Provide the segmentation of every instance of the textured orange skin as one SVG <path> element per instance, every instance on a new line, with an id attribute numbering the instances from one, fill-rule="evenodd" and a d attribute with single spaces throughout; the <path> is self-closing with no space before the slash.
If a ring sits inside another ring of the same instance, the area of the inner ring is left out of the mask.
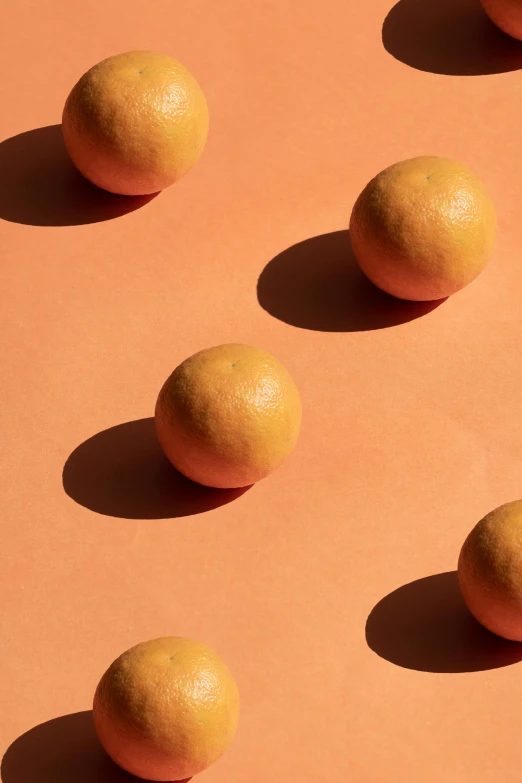
<path id="1" fill-rule="evenodd" d="M 461 550 L 458 566 L 458 578 L 463 597 L 470 611 L 480 623 L 493 633 L 510 640 L 522 641 L 522 499 L 502 505 L 484 517 L 469 534 Z"/>
<path id="2" fill-rule="evenodd" d="M 423 156 L 393 164 L 370 181 L 359 196 L 353 208 L 350 223 L 350 234 L 353 252 L 363 272 L 378 287 L 397 298 L 416 301 L 433 301 L 452 295 L 474 280 L 487 264 L 492 252 L 496 230 L 496 214 L 491 198 L 483 185 L 468 168 L 452 160 L 431 156 Z"/>
<path id="3" fill-rule="evenodd" d="M 206 99 L 197 82 L 184 66 L 168 56 L 146 51 L 134 51 L 110 57 L 97 64 L 81 77 L 67 98 L 62 117 L 62 126 L 65 145 L 74 164 L 85 177 L 100 188 L 122 195 L 142 195 L 155 193 L 170 186 L 190 171 L 202 154 L 208 134 L 209 119 Z"/>
<path id="4" fill-rule="evenodd" d="M 481 0 L 482 5 L 486 13 L 490 18 L 493 23 L 506 33 L 516 39 L 522 40 L 522 0 Z"/>
<path id="5" fill-rule="evenodd" d="M 258 348 L 237 344 L 227 344 L 203 350 L 190 357 L 177 367 L 162 387 L 156 404 L 155 419 L 159 441 L 167 457 L 179 471 L 194 481 L 207 486 L 229 488 L 248 486 L 266 477 L 280 465 L 294 448 L 299 434 L 302 413 L 299 393 L 287 370 L 271 355 Z"/>
<path id="6" fill-rule="evenodd" d="M 158 781 L 180 781 L 199 773 L 215 762 L 231 744 L 237 727 L 240 705 L 239 694 L 232 674 L 216 653 L 205 645 L 190 640 L 174 637 L 166 637 L 142 643 L 128 650 L 116 659 L 102 677 L 94 695 L 93 714 L 97 734 L 108 755 L 122 768 L 141 778 Z"/>

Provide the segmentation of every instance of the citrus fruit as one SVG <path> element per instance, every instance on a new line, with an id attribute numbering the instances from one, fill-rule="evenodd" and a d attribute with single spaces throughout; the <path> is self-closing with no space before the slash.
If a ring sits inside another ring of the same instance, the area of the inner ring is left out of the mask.
<path id="1" fill-rule="evenodd" d="M 418 301 L 438 300 L 457 292 L 476 278 L 486 265 L 492 252 L 496 228 L 496 215 L 492 201 L 485 187 L 465 165 L 446 158 L 423 156 L 396 163 L 377 174 L 366 186 L 356 201 L 350 218 L 350 237 L 355 258 L 365 275 L 378 287 L 397 298 Z"/>
<path id="2" fill-rule="evenodd" d="M 504 32 L 516 39 L 522 40 L 522 0 L 481 0 L 482 5 L 486 13 L 494 24 Z"/>
<path id="3" fill-rule="evenodd" d="M 518 500 L 503 505 L 488 514 L 475 526 L 466 539 L 461 550 L 458 565 L 458 578 L 463 597 L 470 611 L 481 624 L 495 634 L 514 641 L 522 641 L 522 500 Z"/>
<path id="4" fill-rule="evenodd" d="M 293 449 L 298 437 L 301 421 L 301 404 L 298 390 L 288 372 L 275 357 L 258 348 L 239 344 L 226 344 L 202 350 L 181 363 L 166 380 L 158 396 L 155 412 L 156 429 L 161 446 L 168 459 L 180 472 L 197 483 L 218 488 L 232 488 L 248 486 L 266 477 L 280 465 Z"/>
<path id="5" fill-rule="evenodd" d="M 139 644 L 120 655 L 102 676 L 94 695 L 93 714 L 96 731 L 101 743 L 110 757 L 123 769 L 141 778 L 157 781 L 179 781 L 190 777 L 206 769 L 222 755 L 233 740 L 239 717 L 239 695 L 235 681 L 226 665 L 212 649 L 196 641 L 175 637 L 164 637 Z"/>
<path id="6" fill-rule="evenodd" d="M 85 177 L 100 188 L 122 195 L 142 195 L 155 193 L 171 185 L 185 175 L 199 159 L 206 142 L 209 120 L 206 98 L 196 80 L 182 64 L 168 56 L 148 51 L 133 51 L 110 57 L 95 65 L 81 77 L 68 96 L 63 112 L 62 127 L 66 148 L 74 164 Z"/>

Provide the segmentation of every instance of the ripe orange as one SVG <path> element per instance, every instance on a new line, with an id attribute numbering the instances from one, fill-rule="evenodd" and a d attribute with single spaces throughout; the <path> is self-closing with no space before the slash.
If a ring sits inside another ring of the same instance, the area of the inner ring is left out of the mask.
<path id="1" fill-rule="evenodd" d="M 239 718 L 239 695 L 234 678 L 220 657 L 206 645 L 190 640 L 174 637 L 167 637 L 141 643 L 120 655 L 103 675 L 94 695 L 93 714 L 97 734 L 108 755 L 122 768 L 139 777 L 156 781 L 179 781 L 199 773 L 215 762 L 226 751 L 233 739 Z"/>
<path id="2" fill-rule="evenodd" d="M 85 177 L 99 187 L 114 193 L 126 195 L 141 195 L 155 193 L 171 185 L 185 175 L 199 159 L 206 142 L 209 121 L 207 102 L 199 85 L 185 67 L 169 56 L 147 51 L 134 51 L 107 58 L 93 67 L 81 77 L 68 96 L 63 112 L 62 126 L 65 145 L 74 164 Z"/>
<path id="3" fill-rule="evenodd" d="M 368 183 L 355 203 L 350 220 L 350 234 L 353 252 L 363 272 L 379 288 L 400 299 L 423 301 L 441 299 L 458 291 L 475 279 L 488 262 L 492 252 L 496 228 L 496 214 L 491 198 L 483 185 L 466 166 L 446 158 L 426 156 L 406 160 L 392 165 L 381 172 Z"/>
<path id="4" fill-rule="evenodd" d="M 522 499 L 502 505 L 488 514 L 477 524 L 467 537 L 461 550 L 458 566 L 458 578 L 463 597 L 470 611 L 481 624 L 494 633 L 507 639 L 518 641 L 522 641 Z"/>
<path id="5" fill-rule="evenodd" d="M 237 344 L 226 344 L 200 351 L 178 366 L 163 385 L 156 404 L 155 419 L 159 441 L 167 457 L 178 470 L 190 479 L 204 485 L 221 488 L 233 488 L 251 485 L 267 476 L 281 464 L 293 449 L 298 437 L 301 421 L 301 404 L 298 390 L 286 369 L 271 355 L 258 348 Z"/>
<path id="6" fill-rule="evenodd" d="M 482 5 L 486 13 L 490 18 L 492 22 L 496 25 L 503 31 L 514 38 L 522 41 L 522 4 L 521 0 L 481 0 Z"/>

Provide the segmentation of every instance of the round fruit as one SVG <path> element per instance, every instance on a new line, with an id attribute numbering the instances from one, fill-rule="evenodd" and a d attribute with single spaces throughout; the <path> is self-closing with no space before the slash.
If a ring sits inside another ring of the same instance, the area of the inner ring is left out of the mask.
<path id="1" fill-rule="evenodd" d="M 81 77 L 68 96 L 63 112 L 62 127 L 66 148 L 75 166 L 92 183 L 110 192 L 126 195 L 142 195 L 155 193 L 171 185 L 185 175 L 199 159 L 206 142 L 209 121 L 207 102 L 199 85 L 185 67 L 171 57 L 147 51 L 134 51 L 107 58 L 93 67 Z"/>
<path id="2" fill-rule="evenodd" d="M 226 344 L 200 351 L 178 366 L 163 385 L 156 404 L 155 419 L 159 441 L 168 459 L 185 476 L 203 485 L 221 488 L 234 488 L 248 486 L 266 477 L 280 465 L 294 448 L 301 426 L 301 404 L 298 390 L 286 369 L 271 355 L 258 348 L 237 344 Z"/>
<path id="3" fill-rule="evenodd" d="M 469 534 L 461 550 L 458 566 L 458 578 L 463 597 L 470 611 L 480 623 L 492 632 L 509 640 L 522 641 L 522 499 L 501 506 L 484 517 Z"/>
<path id="4" fill-rule="evenodd" d="M 496 229 L 496 214 L 491 198 L 483 185 L 466 166 L 446 158 L 428 156 L 414 158 L 391 165 L 370 181 L 359 196 L 353 208 L 350 223 L 350 236 L 354 255 L 363 272 L 378 287 L 397 298 L 418 301 L 438 300 L 457 292 L 478 276 L 491 257 Z"/>
<path id="5" fill-rule="evenodd" d="M 141 643 L 120 655 L 104 674 L 95 692 L 93 710 L 95 727 L 100 740 L 107 753 L 120 767 L 141 778 L 157 781 L 180 781 L 199 773 L 215 762 L 227 749 L 235 734 L 239 713 L 239 696 L 236 684 L 228 668 L 216 653 L 205 645 L 191 640 L 174 637 L 166 637 Z"/>
<path id="6" fill-rule="evenodd" d="M 522 40 L 522 4 L 521 0 L 481 0 L 482 5 L 486 13 L 494 24 L 504 32 L 516 39 Z"/>

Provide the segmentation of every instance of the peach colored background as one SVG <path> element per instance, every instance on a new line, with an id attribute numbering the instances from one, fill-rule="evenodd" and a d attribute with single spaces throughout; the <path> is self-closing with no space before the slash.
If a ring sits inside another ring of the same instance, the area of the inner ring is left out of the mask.
<path id="1" fill-rule="evenodd" d="M 215 646 L 233 670 L 242 693 L 242 716 L 235 742 L 222 760 L 199 778 L 203 783 L 246 781 L 394 783 L 516 783 L 522 765 L 519 649 L 483 634 L 464 612 L 452 574 L 464 536 L 485 512 L 521 495 L 522 375 L 520 110 L 522 47 L 494 31 L 474 0 L 401 0 L 381 30 L 393 0 L 246 3 L 241 0 L 42 2 L 20 0 L 3 8 L 1 107 L 0 194 L 2 411 L 1 680 L 0 743 L 3 783 L 110 783 L 125 778 L 99 753 L 87 714 L 97 680 L 115 656 L 138 641 L 166 634 L 193 636 Z M 494 260 L 475 284 L 435 309 L 399 305 L 370 289 L 356 274 L 345 231 L 354 199 L 369 178 L 391 162 L 424 153 L 451 156 L 469 164 L 489 187 L 498 208 L 499 231 Z M 239 497 L 192 488 L 167 469 L 153 439 L 150 420 L 159 386 L 182 358 L 206 346 L 230 340 L 259 344 L 285 362 L 303 393 L 304 423 L 298 448 L 280 471 Z M 204 157 L 187 179 L 147 203 L 121 201 L 87 187 L 67 164 L 56 129 L 37 130 L 58 124 L 68 90 L 86 69 L 107 55 L 135 48 L 150 48 L 177 56 L 194 73 L 210 101 L 211 131 Z"/>

